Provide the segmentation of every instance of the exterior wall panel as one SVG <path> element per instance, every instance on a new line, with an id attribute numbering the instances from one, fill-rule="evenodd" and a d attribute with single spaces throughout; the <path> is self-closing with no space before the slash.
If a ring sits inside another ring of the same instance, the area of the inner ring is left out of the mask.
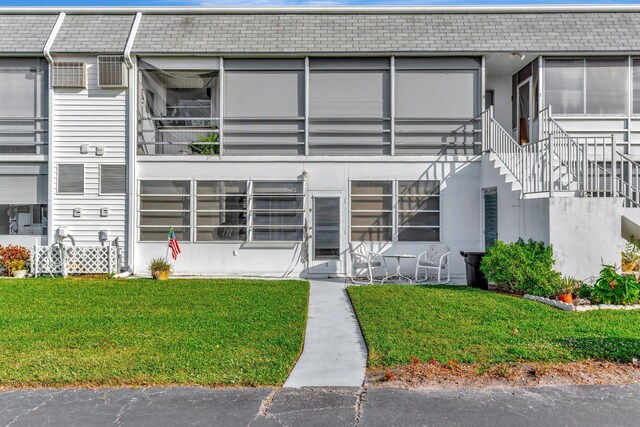
<path id="1" fill-rule="evenodd" d="M 126 164 L 128 133 L 128 105 L 126 89 L 103 89 L 97 86 L 97 70 L 96 57 L 72 58 L 73 61 L 87 61 L 88 90 L 56 88 L 53 97 L 54 143 L 52 191 L 51 224 L 54 234 L 58 227 L 65 227 L 79 245 L 99 245 L 98 230 L 108 230 L 110 240 L 118 239 L 121 247 L 126 248 L 126 215 L 127 205 L 126 196 L 113 194 L 103 195 L 99 194 L 99 164 Z M 58 194 L 57 178 L 58 164 L 84 164 L 84 194 Z M 82 208 L 81 217 L 73 217 L 73 208 Z M 100 210 L 106 206 L 109 210 L 108 216 L 102 217 Z M 87 154 L 81 154 L 82 144 L 87 144 L 89 149 Z M 104 155 L 98 155 L 96 149 L 104 149 Z"/>

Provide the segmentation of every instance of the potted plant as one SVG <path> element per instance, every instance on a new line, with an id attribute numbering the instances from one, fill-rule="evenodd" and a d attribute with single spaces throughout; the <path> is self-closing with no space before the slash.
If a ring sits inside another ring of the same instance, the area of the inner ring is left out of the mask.
<path id="1" fill-rule="evenodd" d="M 168 280 L 169 277 L 172 271 L 172 267 L 170 263 L 164 258 L 157 257 L 159 258 L 154 258 L 150 261 L 149 268 L 150 274 L 157 280 Z"/>
<path id="2" fill-rule="evenodd" d="M 26 263 L 24 260 L 13 260 L 15 261 L 10 261 L 6 264 L 7 268 L 12 276 L 16 278 L 23 278 L 27 275 L 27 270 L 25 269 Z"/>
<path id="3" fill-rule="evenodd" d="M 27 272 L 27 268 L 30 261 L 30 251 L 22 246 L 12 245 L 4 246 L 0 245 L 0 267 L 4 269 L 4 274 L 9 276 L 13 275 L 15 277 L 24 277 Z"/>
<path id="4" fill-rule="evenodd" d="M 573 303 L 573 293 L 576 288 L 576 279 L 572 277 L 566 277 L 566 276 L 559 279 L 557 288 L 556 293 L 557 294 L 556 298 L 560 301 L 571 304 Z"/>
<path id="5" fill-rule="evenodd" d="M 199 136 L 196 141 L 193 142 L 188 145 L 189 148 L 193 154 L 202 155 L 218 155 L 220 151 L 219 142 L 218 144 L 219 137 L 219 133 L 211 133 L 205 136 Z M 218 128 L 214 126 L 211 128 L 215 130 Z"/>
<path id="6" fill-rule="evenodd" d="M 640 249 L 638 240 L 633 236 L 631 236 L 630 240 L 624 247 L 621 252 L 621 261 L 622 271 L 626 273 L 630 273 L 638 271 L 640 268 Z"/>

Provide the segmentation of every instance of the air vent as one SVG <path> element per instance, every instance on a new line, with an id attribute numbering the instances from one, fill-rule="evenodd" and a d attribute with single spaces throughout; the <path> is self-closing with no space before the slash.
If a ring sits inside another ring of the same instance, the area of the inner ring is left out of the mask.
<path id="1" fill-rule="evenodd" d="M 53 64 L 52 82 L 53 87 L 66 88 L 86 88 L 86 63 L 82 62 L 58 62 Z"/>
<path id="2" fill-rule="evenodd" d="M 122 88 L 127 86 L 127 70 L 125 65 L 123 56 L 98 56 L 98 86 L 106 88 Z"/>

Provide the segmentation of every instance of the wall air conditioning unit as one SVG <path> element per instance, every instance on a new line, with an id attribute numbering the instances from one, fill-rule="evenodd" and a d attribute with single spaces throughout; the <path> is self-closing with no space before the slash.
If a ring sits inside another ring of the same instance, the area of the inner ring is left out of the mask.
<path id="1" fill-rule="evenodd" d="M 98 85 L 103 88 L 122 88 L 127 87 L 128 79 L 127 80 L 128 72 L 124 59 L 124 56 L 120 55 L 111 55 L 107 56 L 97 56 L 98 66 Z"/>
<path id="2" fill-rule="evenodd" d="M 87 80 L 86 63 L 82 62 L 56 62 L 52 64 L 52 86 L 59 88 L 87 88 Z"/>

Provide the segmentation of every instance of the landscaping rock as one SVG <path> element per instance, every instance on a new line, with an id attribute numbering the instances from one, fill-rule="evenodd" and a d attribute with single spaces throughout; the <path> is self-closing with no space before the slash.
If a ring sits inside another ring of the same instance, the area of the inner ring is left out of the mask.
<path id="1" fill-rule="evenodd" d="M 574 305 L 580 306 L 591 305 L 591 302 L 587 299 L 577 298 L 575 299 L 574 300 Z"/>

